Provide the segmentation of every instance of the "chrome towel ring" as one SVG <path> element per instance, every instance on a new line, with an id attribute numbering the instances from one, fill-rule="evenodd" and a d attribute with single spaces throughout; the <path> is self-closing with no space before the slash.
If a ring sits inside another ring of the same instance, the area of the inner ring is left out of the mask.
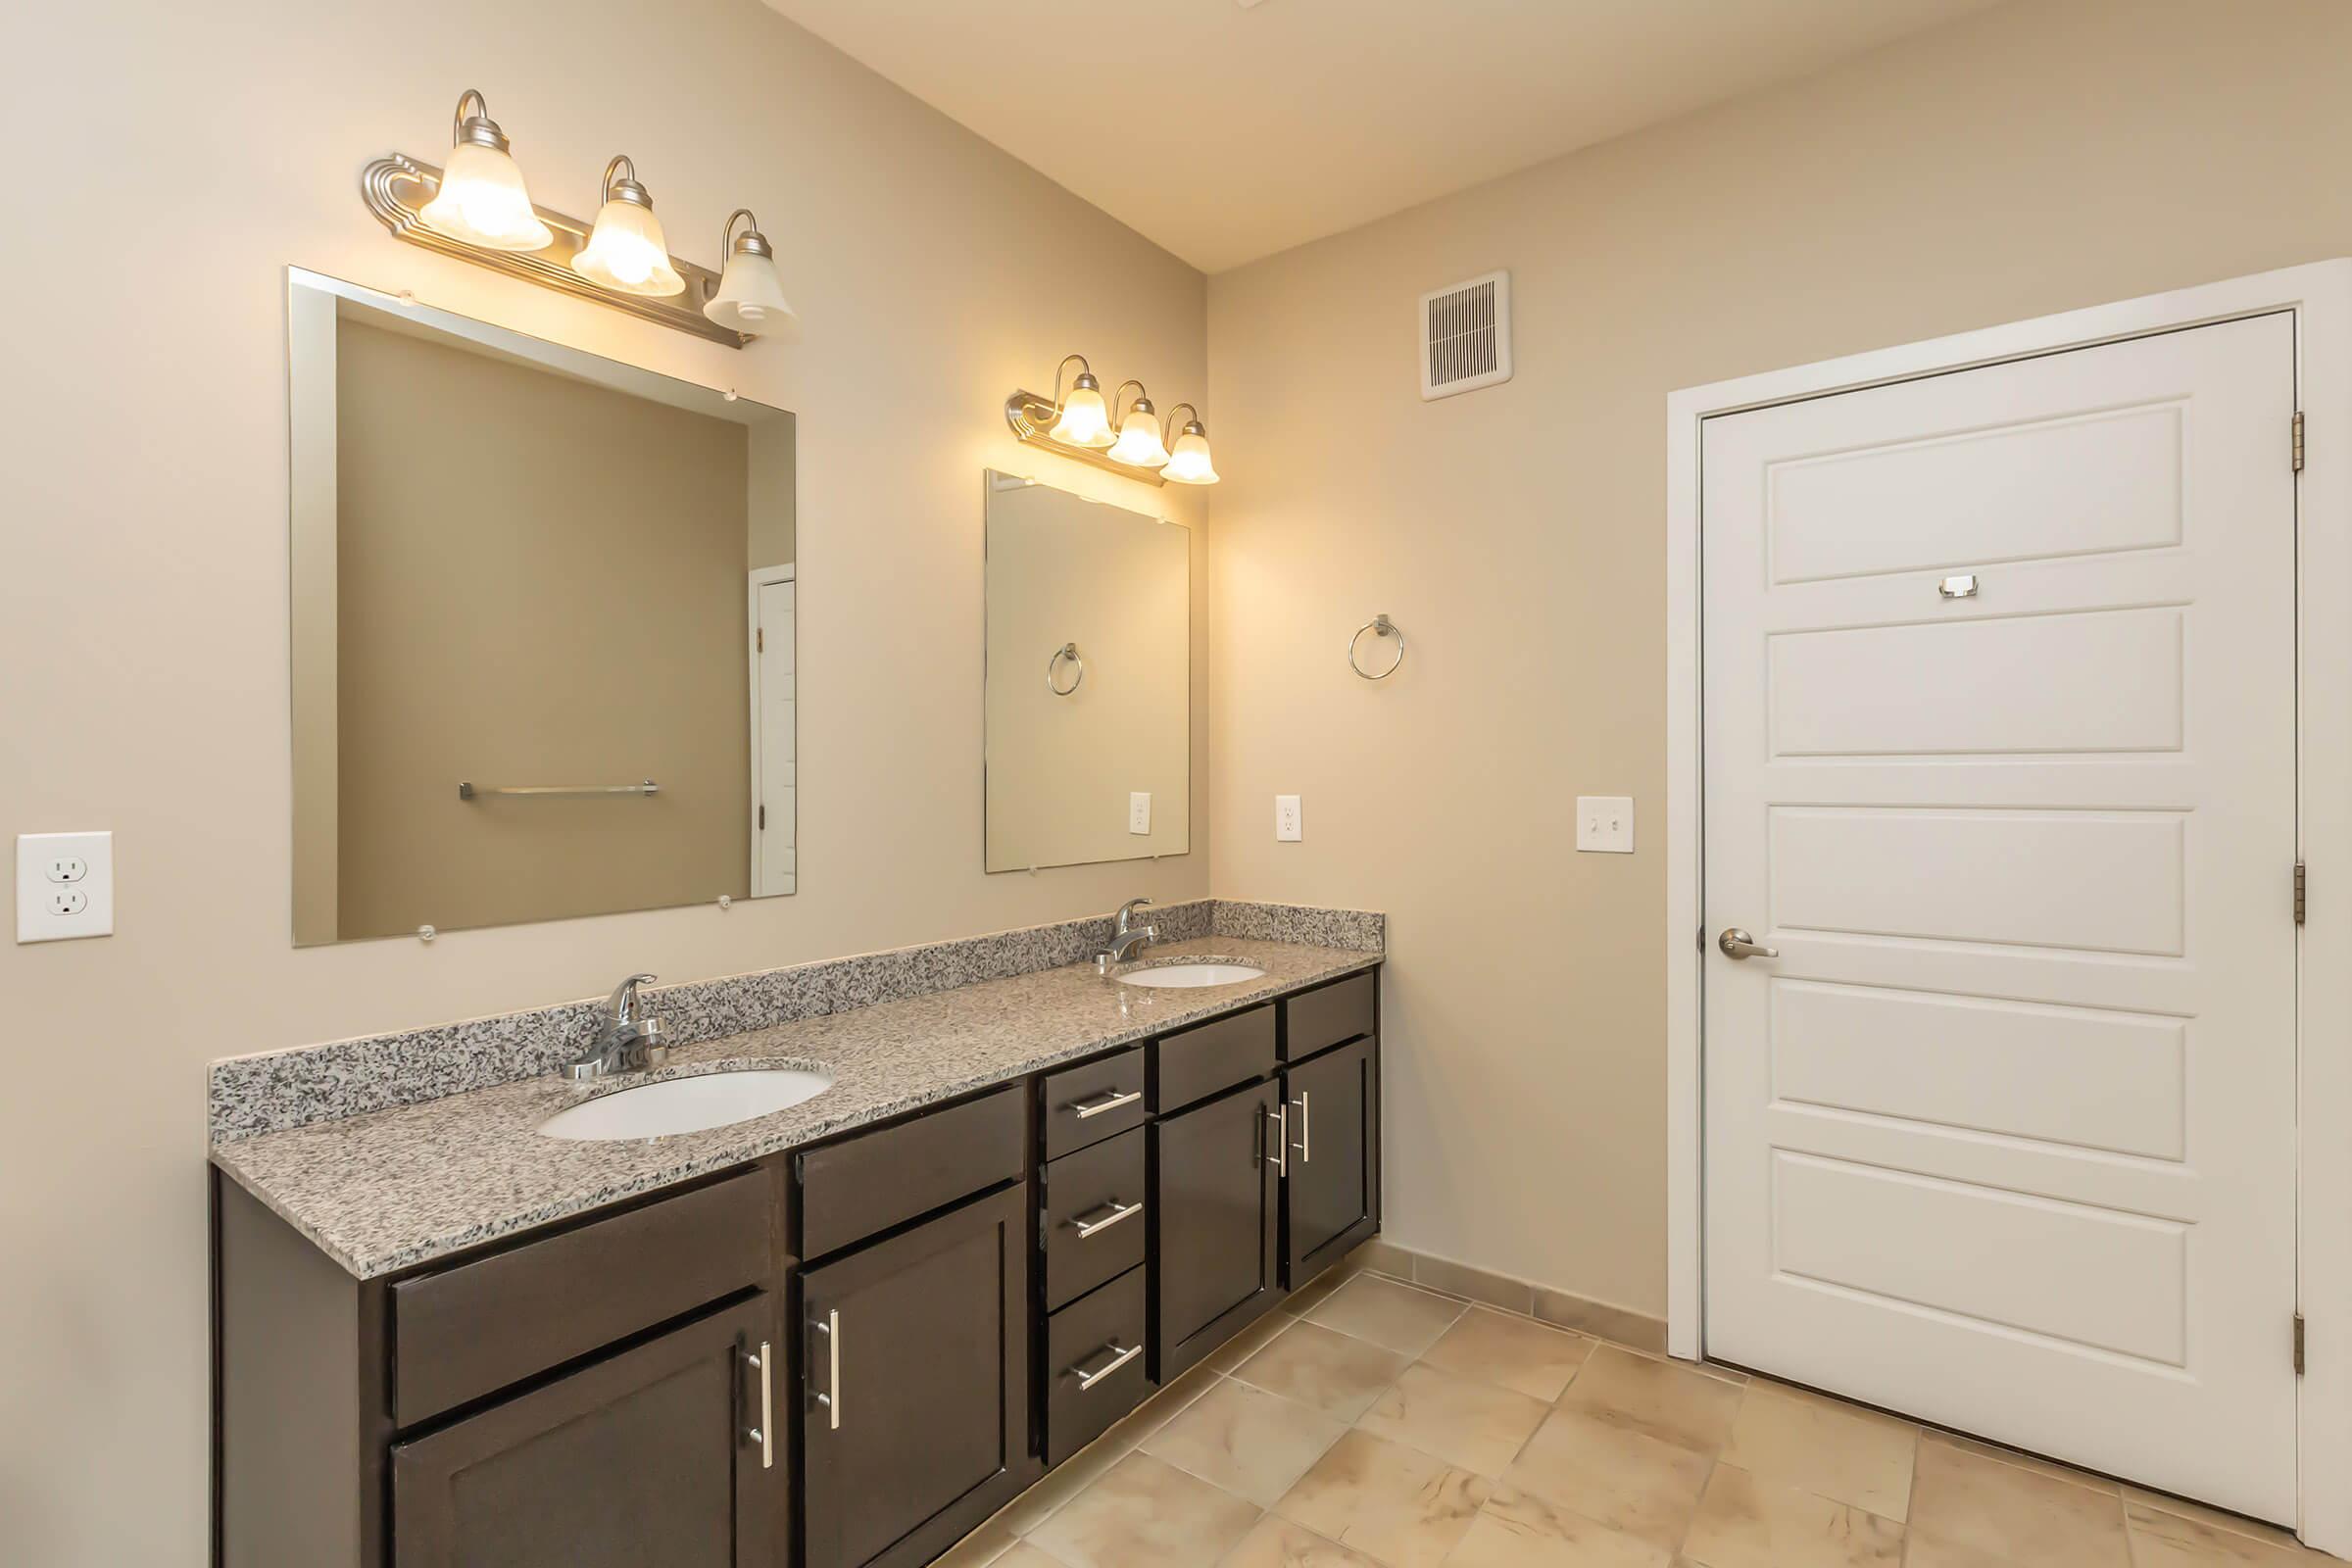
<path id="1" fill-rule="evenodd" d="M 1355 632 L 1348 647 L 1348 657 L 1351 669 L 1361 678 L 1374 681 L 1386 679 L 1399 668 L 1405 658 L 1406 644 L 1404 635 L 1384 612 L 1378 614 Z M 1381 638 L 1395 637 L 1396 644 L 1396 657 L 1387 668 L 1375 673 L 1364 668 L 1357 657 L 1358 644 L 1367 631 Z"/>
<path id="2" fill-rule="evenodd" d="M 1085 666 L 1074 642 L 1066 643 L 1050 657 L 1047 671 L 1049 690 L 1057 697 L 1067 697 L 1076 691 L 1083 682 L 1085 675 Z M 1059 664 L 1066 659 L 1075 670 L 1075 676 L 1066 688 L 1059 684 L 1057 672 Z"/>

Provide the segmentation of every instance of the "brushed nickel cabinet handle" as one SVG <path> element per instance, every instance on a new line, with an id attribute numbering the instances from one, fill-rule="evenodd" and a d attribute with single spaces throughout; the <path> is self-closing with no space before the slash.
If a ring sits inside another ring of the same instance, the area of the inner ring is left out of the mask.
<path id="1" fill-rule="evenodd" d="M 1143 1211 L 1144 1205 L 1141 1201 L 1121 1205 L 1114 1198 L 1103 1209 L 1093 1211 L 1101 1217 L 1095 1219 L 1075 1218 L 1071 1221 L 1080 1240 L 1088 1239 Z"/>
<path id="2" fill-rule="evenodd" d="M 1105 1097 L 1090 1102 L 1073 1102 L 1069 1107 L 1079 1120 L 1089 1119 L 1137 1102 L 1143 1098 L 1141 1091 L 1121 1093 L 1114 1090 L 1106 1093 Z"/>
<path id="3" fill-rule="evenodd" d="M 1294 1102 L 1300 1112 L 1299 1130 L 1301 1138 L 1296 1147 L 1301 1157 L 1301 1164 L 1311 1164 L 1311 1119 L 1310 1093 L 1302 1091 Z"/>
<path id="4" fill-rule="evenodd" d="M 1072 1368 L 1080 1392 L 1086 1392 L 1120 1369 L 1142 1353 L 1143 1347 L 1140 1343 L 1134 1347 L 1122 1348 L 1114 1341 L 1103 1347 L 1107 1351 L 1115 1352 L 1110 1360 L 1091 1373 Z"/>
<path id="5" fill-rule="evenodd" d="M 1272 1125 L 1269 1130 L 1267 1147 L 1270 1152 L 1261 1158 L 1261 1163 L 1271 1163 L 1281 1175 L 1287 1177 L 1288 1171 L 1287 1157 L 1288 1134 L 1287 1104 L 1266 1108 L 1263 1114 Z"/>
<path id="6" fill-rule="evenodd" d="M 827 1410 L 829 1430 L 839 1430 L 842 1424 L 841 1378 L 839 1313 L 837 1309 L 829 1309 L 824 1322 L 810 1324 L 814 1330 L 827 1336 L 828 1383 L 826 1392 L 813 1396 L 814 1401 Z"/>
<path id="7" fill-rule="evenodd" d="M 762 1469 L 771 1469 L 773 1464 L 772 1433 L 773 1429 L 771 1352 L 770 1342 L 762 1341 L 757 1353 L 750 1357 L 750 1364 L 760 1372 L 760 1415 L 759 1425 L 750 1431 L 749 1438 L 760 1446 Z"/>

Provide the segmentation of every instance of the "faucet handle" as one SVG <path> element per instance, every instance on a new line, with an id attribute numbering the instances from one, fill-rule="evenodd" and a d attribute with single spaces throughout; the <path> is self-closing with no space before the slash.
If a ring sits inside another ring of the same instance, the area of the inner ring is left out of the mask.
<path id="1" fill-rule="evenodd" d="M 659 977 L 651 973 L 638 973 L 627 977 L 616 987 L 608 1000 L 607 1008 L 610 1015 L 619 1021 L 631 1021 L 635 1019 L 638 1003 L 637 988 L 641 985 L 654 983 Z"/>
<path id="2" fill-rule="evenodd" d="M 1115 915 L 1115 928 L 1122 933 L 1130 929 L 1130 916 L 1139 908 L 1151 906 L 1152 902 L 1150 898 L 1140 897 L 1128 901 L 1120 906 Z"/>

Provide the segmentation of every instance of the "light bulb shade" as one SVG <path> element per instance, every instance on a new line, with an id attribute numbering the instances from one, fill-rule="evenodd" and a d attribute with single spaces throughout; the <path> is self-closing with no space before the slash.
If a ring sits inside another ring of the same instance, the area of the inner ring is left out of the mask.
<path id="1" fill-rule="evenodd" d="M 460 142 L 452 150 L 436 195 L 418 213 L 422 220 L 435 231 L 478 247 L 502 251 L 532 252 L 553 244 L 554 234 L 535 213 L 519 168 L 506 151 L 472 142 Z"/>
<path id="2" fill-rule="evenodd" d="M 671 266 L 662 227 L 649 206 L 615 197 L 605 202 L 597 217 L 587 245 L 569 260 L 573 271 L 604 288 L 636 295 L 668 296 L 684 292 L 684 280 Z"/>
<path id="3" fill-rule="evenodd" d="M 1155 468 L 1170 462 L 1170 456 L 1162 444 L 1155 415 L 1148 403 L 1131 411 L 1124 416 L 1118 438 L 1105 455 L 1112 460 L 1135 466 Z"/>
<path id="4" fill-rule="evenodd" d="M 1161 477 L 1167 481 L 1190 484 L 1211 484 L 1219 482 L 1219 476 L 1213 468 L 1209 444 L 1198 422 L 1189 425 L 1175 442 L 1173 450 L 1161 471 Z"/>
<path id="5" fill-rule="evenodd" d="M 789 333 L 798 328 L 798 318 L 784 296 L 772 258 L 741 247 L 728 256 L 717 292 L 704 307 L 704 314 L 710 320 L 741 331 L 776 335 Z"/>
<path id="6" fill-rule="evenodd" d="M 1068 445 L 1097 449 L 1112 446 L 1116 438 L 1109 426 L 1107 409 L 1099 388 L 1091 384 L 1092 377 L 1081 376 L 1079 384 L 1069 392 L 1049 434 L 1053 439 Z"/>

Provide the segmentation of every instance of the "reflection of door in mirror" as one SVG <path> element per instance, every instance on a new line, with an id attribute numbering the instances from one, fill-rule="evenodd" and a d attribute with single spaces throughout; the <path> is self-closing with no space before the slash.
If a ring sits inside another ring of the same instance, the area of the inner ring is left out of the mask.
<path id="1" fill-rule="evenodd" d="M 986 867 L 992 872 L 1185 854 L 1189 848 L 1189 531 L 1180 525 L 993 470 L 986 475 L 987 628 L 986 702 Z"/>
<path id="2" fill-rule="evenodd" d="M 790 414 L 299 271 L 290 283 L 296 942 L 314 943 L 566 917 L 794 890 L 794 419 Z"/>

